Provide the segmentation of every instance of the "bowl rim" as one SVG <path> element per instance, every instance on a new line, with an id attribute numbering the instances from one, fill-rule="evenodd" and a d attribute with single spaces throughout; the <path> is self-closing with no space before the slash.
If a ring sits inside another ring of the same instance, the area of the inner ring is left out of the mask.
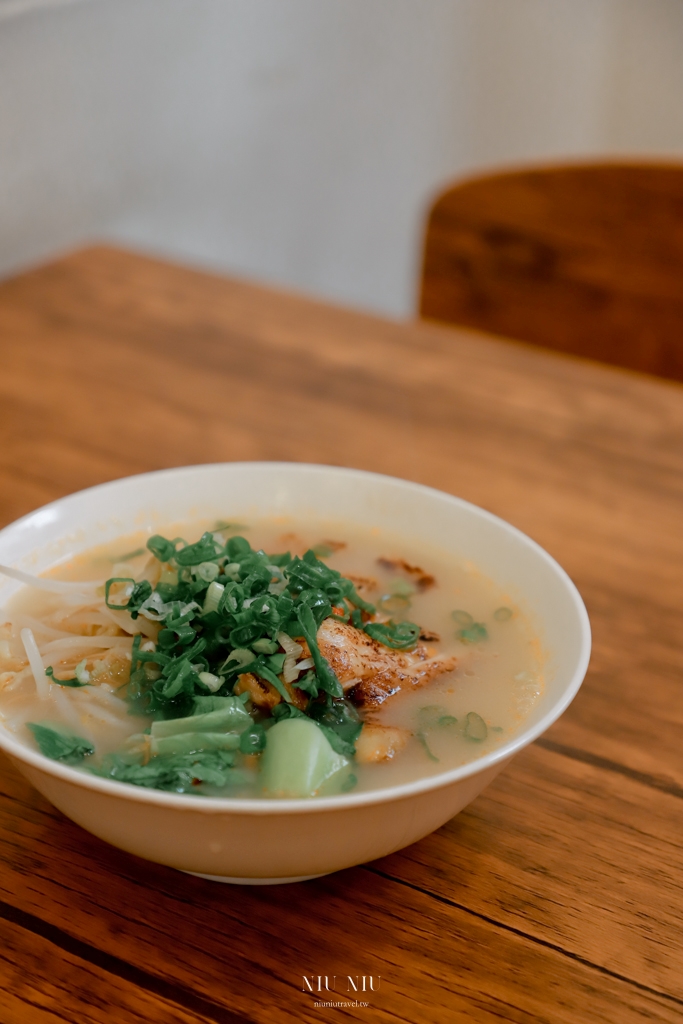
<path id="1" fill-rule="evenodd" d="M 206 814 L 225 814 L 254 816 L 304 814 L 352 810 L 357 808 L 404 800 L 447 787 L 493 768 L 501 767 L 518 752 L 533 742 L 561 716 L 575 697 L 585 677 L 591 655 L 591 629 L 588 614 L 578 589 L 567 573 L 549 553 L 525 533 L 495 514 L 462 498 L 420 483 L 366 470 L 325 464 L 270 461 L 246 461 L 198 464 L 169 468 L 131 475 L 102 483 L 61 497 L 24 515 L 0 530 L 0 540 L 9 532 L 23 529 L 38 516 L 52 523 L 54 512 L 68 504 L 121 486 L 184 473 L 211 470 L 250 469 L 288 471 L 320 471 L 368 480 L 390 481 L 427 498 L 435 498 L 473 512 L 514 537 L 558 576 L 573 603 L 580 624 L 581 644 L 574 673 L 560 697 L 533 726 L 523 729 L 500 747 L 453 769 L 395 786 L 374 790 L 323 797 L 279 799 L 275 798 L 207 797 L 203 799 L 198 795 L 170 793 L 99 777 L 53 760 L 16 739 L 0 724 L 0 747 L 8 756 L 57 779 L 105 795 L 144 804 Z"/>

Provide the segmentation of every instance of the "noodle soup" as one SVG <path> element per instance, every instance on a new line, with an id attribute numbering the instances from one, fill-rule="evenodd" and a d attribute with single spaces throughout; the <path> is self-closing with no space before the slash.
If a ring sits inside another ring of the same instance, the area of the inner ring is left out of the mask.
<path id="1" fill-rule="evenodd" d="M 39 582 L 65 581 L 60 591 L 25 587 L 5 610 L 0 637 L 0 715 L 9 731 L 55 760 L 128 784 L 205 796 L 307 797 L 385 788 L 449 770 L 505 743 L 520 726 L 542 692 L 542 652 L 522 608 L 469 564 L 391 534 L 332 523 L 277 520 L 173 525 L 158 535 L 134 535 L 75 559 Z"/>

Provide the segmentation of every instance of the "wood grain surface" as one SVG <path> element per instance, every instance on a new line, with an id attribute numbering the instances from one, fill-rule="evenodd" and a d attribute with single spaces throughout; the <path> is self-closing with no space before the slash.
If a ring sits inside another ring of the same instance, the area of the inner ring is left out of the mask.
<path id="1" fill-rule="evenodd" d="M 426 229 L 421 304 L 423 317 L 469 326 L 669 378 L 683 380 L 683 164 L 644 164 L 640 163 L 547 167 L 487 176 L 457 184 L 440 196 L 431 209 Z"/>
<path id="2" fill-rule="evenodd" d="M 586 600 L 594 631 L 594 655 L 586 682 L 572 707 L 548 733 L 518 757 L 471 806 L 432 836 L 384 860 L 304 884 L 268 888 L 221 886 L 135 859 L 85 833 L 52 809 L 4 759 L 0 776 L 0 1004 L 2 1024 L 72 1021 L 251 1022 L 349 1020 L 435 1024 L 456 1021 L 556 1024 L 671 1022 L 683 1020 L 682 678 L 683 536 L 683 388 L 478 334 L 425 324 L 399 325 L 102 247 L 77 254 L 0 285 L 0 482 L 0 519 L 5 523 L 53 498 L 118 476 L 168 466 L 224 460 L 279 459 L 350 465 L 413 479 L 458 494 L 503 516 L 543 544 L 573 576 Z M 379 991 L 366 993 L 367 1007 L 318 1007 L 303 987 L 303 976 L 337 976 L 336 1000 L 348 1000 L 346 976 L 381 977 Z"/>

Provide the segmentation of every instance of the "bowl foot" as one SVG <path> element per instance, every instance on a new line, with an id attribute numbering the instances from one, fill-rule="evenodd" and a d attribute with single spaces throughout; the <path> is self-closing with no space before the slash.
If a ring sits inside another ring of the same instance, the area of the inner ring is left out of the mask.
<path id="1" fill-rule="evenodd" d="M 299 876 L 271 878 L 235 877 L 207 874 L 187 871 L 183 873 L 190 874 L 205 879 L 217 882 L 240 885 L 274 885 L 301 882 L 321 877 L 328 873 Z"/>

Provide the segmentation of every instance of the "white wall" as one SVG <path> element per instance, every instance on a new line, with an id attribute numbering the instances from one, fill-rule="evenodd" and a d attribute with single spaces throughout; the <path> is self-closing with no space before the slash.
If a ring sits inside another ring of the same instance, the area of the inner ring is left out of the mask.
<path id="1" fill-rule="evenodd" d="M 617 152 L 683 154 L 683 4 L 678 0 L 81 0 L 0 0 L 0 272 L 6 273 L 83 240 L 105 237 L 195 263 L 292 287 L 348 303 L 400 315 L 414 308 L 420 233 L 426 205 L 437 188 L 450 178 L 494 165 Z"/>

